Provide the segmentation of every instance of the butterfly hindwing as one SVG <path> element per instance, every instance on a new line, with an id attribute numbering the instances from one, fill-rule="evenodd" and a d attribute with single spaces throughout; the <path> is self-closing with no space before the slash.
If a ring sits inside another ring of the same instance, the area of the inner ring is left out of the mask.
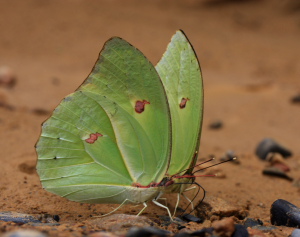
<path id="1" fill-rule="evenodd" d="M 146 59 L 142 53 L 124 40 L 119 38 L 113 38 L 106 42 L 90 75 L 76 91 L 65 98 L 55 110 L 52 115 L 43 125 L 41 136 L 36 146 L 38 157 L 37 169 L 43 185 L 47 190 L 77 201 L 85 201 L 87 197 L 95 199 L 102 195 L 105 200 L 124 192 L 122 188 L 112 188 L 116 186 L 131 186 L 134 182 L 143 185 L 161 181 L 166 171 L 170 159 L 171 139 L 171 129 L 170 114 L 165 92 L 156 70 L 150 62 Z M 112 187 L 105 195 L 103 191 L 107 189 L 102 187 Z"/>

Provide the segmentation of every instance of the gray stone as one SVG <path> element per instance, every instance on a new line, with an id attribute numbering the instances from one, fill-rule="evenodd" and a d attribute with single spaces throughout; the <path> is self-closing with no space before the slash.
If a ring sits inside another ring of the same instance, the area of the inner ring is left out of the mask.
<path id="1" fill-rule="evenodd" d="M 30 230 L 18 230 L 16 231 L 8 232 L 1 236 L 4 237 L 46 237 L 48 236 L 38 231 Z"/>
<path id="2" fill-rule="evenodd" d="M 153 222 L 148 218 L 144 216 L 129 215 L 123 214 L 114 214 L 109 216 L 97 218 L 93 219 L 95 220 L 90 220 L 89 223 L 96 225 L 99 229 L 103 229 L 107 231 L 116 232 L 125 231 L 127 232 L 130 228 L 135 227 L 142 227 L 153 226 L 156 224 Z"/>

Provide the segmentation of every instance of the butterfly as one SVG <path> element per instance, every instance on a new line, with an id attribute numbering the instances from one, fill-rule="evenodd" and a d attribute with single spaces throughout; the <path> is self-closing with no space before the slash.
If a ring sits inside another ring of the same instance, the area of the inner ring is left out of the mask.
<path id="1" fill-rule="evenodd" d="M 36 145 L 36 150 L 38 155 L 37 170 L 43 187 L 48 191 L 73 201 L 88 203 L 92 203 L 135 204 L 145 204 L 139 215 L 147 206 L 147 202 L 152 201 L 156 204 L 166 209 L 171 217 L 169 209 L 157 201 L 163 194 L 170 193 L 183 194 L 195 182 L 192 174 L 198 155 L 203 113 L 203 85 L 200 67 L 197 57 L 189 41 L 181 29 L 172 38 L 162 58 L 155 67 L 140 51 L 121 38 L 113 37 L 106 42 L 90 74 L 75 92 L 65 97 L 53 112 L 50 118 L 43 123 L 41 135 Z"/>

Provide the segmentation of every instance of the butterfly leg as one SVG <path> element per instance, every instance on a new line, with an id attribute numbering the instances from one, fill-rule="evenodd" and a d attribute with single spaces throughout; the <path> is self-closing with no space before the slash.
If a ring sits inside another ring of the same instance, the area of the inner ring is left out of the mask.
<path id="1" fill-rule="evenodd" d="M 143 202 L 144 207 L 143 207 L 139 213 L 136 215 L 139 216 L 147 207 L 147 206 L 146 202 Z"/>
<path id="2" fill-rule="evenodd" d="M 110 212 L 100 216 L 94 216 L 97 217 L 102 217 L 107 216 L 113 213 L 119 209 L 124 205 L 125 205 L 127 201 L 132 202 L 128 199 L 125 199 L 119 206 Z"/>
<path id="3" fill-rule="evenodd" d="M 158 206 L 162 207 L 163 208 L 167 209 L 168 213 L 170 217 L 171 221 L 173 221 L 173 219 L 170 212 L 169 208 L 166 206 L 165 206 L 158 202 L 156 201 L 158 200 L 154 199 L 151 201 Z"/>
<path id="4" fill-rule="evenodd" d="M 192 201 L 183 193 L 181 193 L 184 198 L 191 204 L 193 214 L 195 214 L 194 211 L 194 205 Z"/>
<path id="5" fill-rule="evenodd" d="M 197 186 L 192 186 L 192 187 L 185 189 L 184 192 L 195 189 L 196 187 Z"/>
<path id="6" fill-rule="evenodd" d="M 180 200 L 180 193 L 177 193 L 177 199 L 174 211 L 173 218 L 175 216 L 177 208 L 179 204 Z"/>
<path id="7" fill-rule="evenodd" d="M 167 206 L 168 205 L 167 202 L 167 198 L 157 198 L 157 200 L 160 199 L 165 201 L 165 205 Z"/>

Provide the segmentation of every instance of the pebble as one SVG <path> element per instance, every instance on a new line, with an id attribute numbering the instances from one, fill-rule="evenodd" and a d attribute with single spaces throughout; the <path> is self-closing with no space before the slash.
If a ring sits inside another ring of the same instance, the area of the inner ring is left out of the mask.
<path id="1" fill-rule="evenodd" d="M 262 231 L 257 229 L 253 229 L 249 227 L 248 226 L 247 230 L 250 236 L 253 237 L 267 237 Z"/>
<path id="2" fill-rule="evenodd" d="M 290 181 L 293 181 L 293 178 L 289 176 L 283 171 L 280 169 L 276 167 L 268 167 L 264 169 L 263 169 L 262 173 L 265 175 L 274 176 L 286 179 Z"/>
<path id="3" fill-rule="evenodd" d="M 300 237 L 300 229 L 295 229 L 290 236 L 291 237 Z"/>
<path id="4" fill-rule="evenodd" d="M 27 223 L 31 226 L 35 226 L 36 227 L 41 226 L 45 227 L 46 226 L 58 226 L 61 224 L 57 223 Z"/>
<path id="5" fill-rule="evenodd" d="M 230 159 L 234 159 L 230 162 L 233 162 L 235 164 L 240 164 L 240 163 L 239 159 L 237 159 L 238 157 L 234 151 L 232 150 L 227 150 L 224 155 L 220 158 L 221 161 L 225 161 Z M 235 159 L 232 158 L 237 158 Z"/>
<path id="6" fill-rule="evenodd" d="M 54 215 L 52 216 L 55 221 L 59 222 L 60 220 L 60 219 L 59 215 Z"/>
<path id="7" fill-rule="evenodd" d="M 182 233 L 178 233 L 173 236 L 174 237 L 192 237 L 192 235 L 190 233 L 186 232 L 180 232 Z"/>
<path id="8" fill-rule="evenodd" d="M 220 120 L 216 120 L 214 121 L 209 124 L 209 128 L 214 130 L 221 129 L 223 126 L 223 122 Z"/>
<path id="9" fill-rule="evenodd" d="M 253 229 L 255 229 L 265 232 L 269 232 L 278 228 L 274 226 L 254 226 Z"/>
<path id="10" fill-rule="evenodd" d="M 133 227 L 127 232 L 126 237 L 143 237 L 152 236 L 165 237 L 171 234 L 171 232 L 164 230 L 152 227 L 147 227 L 141 228 Z"/>
<path id="11" fill-rule="evenodd" d="M 12 69 L 6 66 L 1 66 L 0 69 L 0 87 L 2 87 L 9 88 L 9 89 L 14 87 L 16 83 L 16 77 Z"/>
<path id="12" fill-rule="evenodd" d="M 275 163 L 271 164 L 271 166 L 276 168 L 284 172 L 289 172 L 291 170 L 289 166 L 283 163 L 279 162 L 273 162 Z"/>
<path id="13" fill-rule="evenodd" d="M 122 231 L 126 232 L 129 229 L 133 227 L 148 227 L 153 226 L 156 224 L 148 218 L 144 216 L 129 215 L 123 214 L 114 214 L 112 215 L 111 215 L 99 218 L 96 218 L 92 220 L 91 220 L 87 222 L 94 225 L 98 227 L 96 228 L 107 230 L 105 231 L 110 231 L 114 232 L 118 231 Z"/>
<path id="14" fill-rule="evenodd" d="M 298 103 L 300 103 L 300 93 L 297 95 L 296 95 L 291 98 L 291 102 L 295 104 Z"/>
<path id="15" fill-rule="evenodd" d="M 284 225 L 282 226 L 295 227 L 300 227 L 300 210 L 298 207 L 287 201 L 282 199 L 277 199 L 271 206 L 271 211 L 270 209 L 271 217 L 271 223 L 274 225 L 279 226 Z"/>
<path id="16" fill-rule="evenodd" d="M 280 154 L 276 153 L 269 153 L 268 157 L 267 158 L 267 159 L 269 162 L 271 166 L 276 167 L 284 172 L 288 172 L 290 171 L 290 167 L 288 166 L 284 160 L 284 159 Z"/>
<path id="17" fill-rule="evenodd" d="M 263 222 L 260 220 L 259 219 L 247 218 L 244 223 L 244 225 L 246 228 L 249 227 L 259 226 L 263 225 Z"/>
<path id="18" fill-rule="evenodd" d="M 249 237 L 249 234 L 245 226 L 239 224 L 235 224 L 235 231 L 231 237 Z"/>
<path id="19" fill-rule="evenodd" d="M 232 217 L 228 217 L 230 218 L 223 218 L 223 219 L 219 221 L 214 221 L 212 224 L 213 229 L 214 227 L 214 231 L 215 235 L 220 236 L 227 237 L 231 237 L 234 232 L 235 232 L 235 228 L 234 221 Z"/>
<path id="20" fill-rule="evenodd" d="M 244 219 L 247 215 L 247 211 L 242 207 L 236 204 L 233 204 L 223 199 L 216 197 L 211 196 L 209 197 L 208 197 L 198 205 L 197 206 L 196 210 L 197 212 L 197 216 L 204 219 L 209 219 L 214 217 L 215 216 L 219 217 L 219 218 L 235 216 L 239 219 Z"/>
<path id="21" fill-rule="evenodd" d="M 0 220 L 3 221 L 8 222 L 12 222 L 21 224 L 30 223 L 28 222 L 37 223 L 41 223 L 41 221 L 36 217 L 28 214 L 13 212 L 0 212 Z"/>
<path id="22" fill-rule="evenodd" d="M 29 175 L 36 173 L 36 161 L 29 160 L 24 162 L 23 162 L 20 164 L 18 166 L 19 171 L 24 172 L 22 173 L 31 174 Z"/>
<path id="23" fill-rule="evenodd" d="M 204 228 L 200 230 L 195 231 L 191 233 L 190 232 L 190 236 L 194 237 L 195 236 L 204 237 L 209 236 L 213 236 L 213 231 L 215 230 L 211 227 L 209 228 Z"/>
<path id="24" fill-rule="evenodd" d="M 39 116 L 50 115 L 51 113 L 52 112 L 43 108 L 35 108 L 31 110 L 32 113 Z"/>
<path id="25" fill-rule="evenodd" d="M 281 154 L 284 158 L 286 158 L 292 155 L 292 152 L 289 150 L 280 145 L 272 139 L 268 138 L 265 138 L 259 143 L 256 149 L 256 154 L 260 159 L 265 160 L 266 160 L 270 152 L 271 153 L 277 153 Z"/>
<path id="26" fill-rule="evenodd" d="M 185 214 L 181 216 L 183 220 L 188 221 L 186 222 L 191 222 L 202 223 L 203 221 L 204 220 L 200 218 L 190 214 Z"/>
<path id="27" fill-rule="evenodd" d="M 100 232 L 95 232 L 91 234 L 88 235 L 88 237 L 119 237 L 119 236 L 112 233 L 103 231 L 98 231 Z"/>
<path id="28" fill-rule="evenodd" d="M 47 235 L 45 235 L 45 234 L 38 231 L 32 230 L 16 230 L 18 231 L 14 231 L 8 232 L 3 235 L 0 236 L 4 237 L 47 237 Z"/>

